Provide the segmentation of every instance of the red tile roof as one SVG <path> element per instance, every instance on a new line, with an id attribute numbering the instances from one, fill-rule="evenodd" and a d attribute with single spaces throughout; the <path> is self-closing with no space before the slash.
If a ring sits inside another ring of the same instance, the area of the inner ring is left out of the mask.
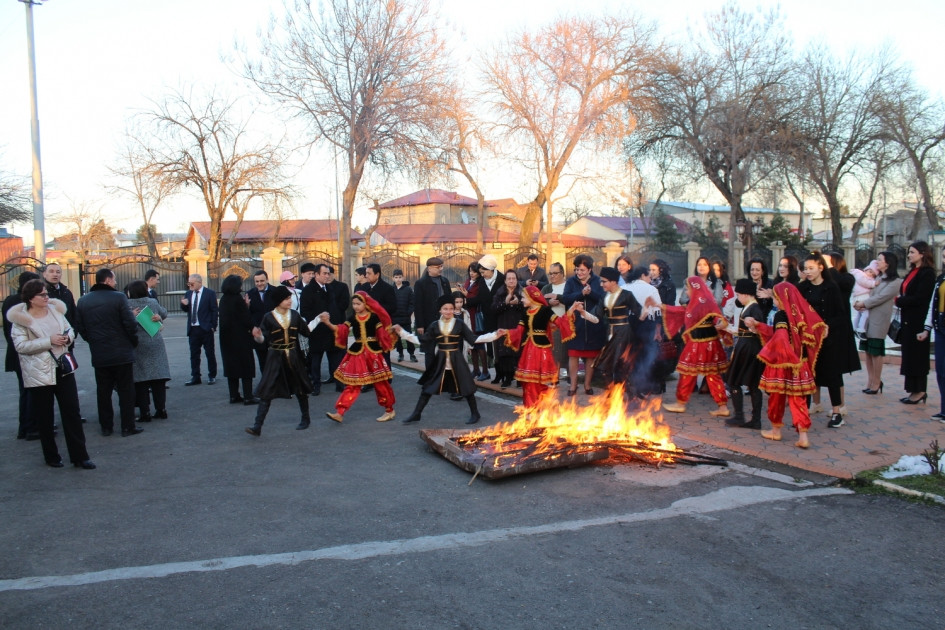
<path id="1" fill-rule="evenodd" d="M 423 189 L 402 197 L 383 203 L 378 207 L 385 209 L 432 204 L 445 204 L 461 206 L 477 206 L 478 202 L 475 198 L 460 195 L 455 192 L 438 189 Z M 486 207 L 493 205 L 487 201 Z"/>
<path id="2" fill-rule="evenodd" d="M 277 241 L 333 241 L 337 239 L 338 224 L 337 220 L 288 220 L 279 222 L 274 220 L 248 220 L 241 223 L 234 242 L 256 242 L 269 240 L 279 227 Z M 198 233 L 204 240 L 209 240 L 210 221 L 205 221 L 191 222 L 191 228 Z M 221 227 L 223 238 L 227 238 L 235 225 L 235 221 L 223 221 Z M 363 235 L 352 228 L 348 236 L 351 241 L 363 240 Z"/>

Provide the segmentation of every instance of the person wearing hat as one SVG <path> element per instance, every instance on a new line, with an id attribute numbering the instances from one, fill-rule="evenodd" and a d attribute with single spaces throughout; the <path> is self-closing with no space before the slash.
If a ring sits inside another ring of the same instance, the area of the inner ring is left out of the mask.
<path id="1" fill-rule="evenodd" d="M 863 269 L 853 269 L 851 273 L 855 280 L 855 285 L 852 290 L 852 302 L 854 303 L 865 301 L 869 297 L 870 293 L 880 282 L 878 278 L 880 274 L 878 260 L 873 260 Z M 869 316 L 869 310 L 857 310 L 853 315 L 853 323 L 854 331 L 859 339 L 865 339 Z"/>
<path id="2" fill-rule="evenodd" d="M 734 414 L 724 422 L 728 426 L 760 430 L 763 399 L 759 384 L 765 366 L 757 357 L 762 348 L 761 338 L 757 333 L 749 329 L 746 323 L 746 317 L 761 322 L 766 320 L 766 314 L 756 298 L 757 286 L 752 278 L 741 278 L 736 282 L 734 290 L 737 303 L 733 322 L 725 328 L 734 337 L 734 347 L 725 379 L 733 404 Z M 747 388 L 752 405 L 751 420 L 745 421 L 743 387 Z"/>
<path id="3" fill-rule="evenodd" d="M 504 284 L 497 273 L 498 261 L 494 255 L 488 254 L 482 257 L 478 263 L 485 290 L 480 299 L 480 309 L 482 313 L 482 332 L 494 331 L 498 326 L 494 305 L 496 295 Z M 488 359 L 492 360 L 494 366 L 496 354 L 494 343 L 485 344 L 486 354 L 486 363 L 488 367 Z"/>
<path id="4" fill-rule="evenodd" d="M 269 289 L 270 297 L 277 307 L 264 315 L 260 326 L 254 327 L 252 332 L 255 341 L 268 349 L 267 358 L 254 394 L 259 400 L 254 425 L 245 429 L 247 433 L 258 437 L 273 400 L 277 398 L 289 398 L 294 395 L 297 400 L 301 414 L 300 422 L 296 427 L 297 431 L 307 429 L 310 423 L 308 394 L 312 392 L 313 387 L 305 368 L 304 359 L 299 344 L 299 335 L 308 336 L 316 322 L 306 325 L 297 311 L 291 309 L 292 296 L 288 287 L 278 285 Z"/>
<path id="5" fill-rule="evenodd" d="M 426 262 L 426 268 L 424 273 L 414 286 L 414 314 L 417 336 L 422 337 L 427 327 L 439 318 L 439 312 L 438 301 L 442 296 L 451 294 L 450 283 L 441 275 L 445 261 L 438 257 L 431 257 Z M 432 366 L 435 343 L 426 340 L 425 345 L 420 346 L 425 356 L 425 366 L 427 370 Z"/>
<path id="6" fill-rule="evenodd" d="M 295 289 L 295 283 L 297 276 L 290 271 L 286 270 L 281 273 L 279 280 L 280 285 L 289 289 L 292 300 L 292 304 L 291 309 L 298 311 L 299 309 L 299 291 Z"/>
<path id="7" fill-rule="evenodd" d="M 565 342 L 574 337 L 574 312 L 580 308 L 579 303 L 573 303 L 566 316 L 560 317 L 554 313 L 538 286 L 529 285 L 524 288 L 522 296 L 524 313 L 517 327 L 509 331 L 505 343 L 520 354 L 514 377 L 521 385 L 523 392 L 523 407 L 530 408 L 536 406 L 547 393 L 550 386 L 558 382 L 559 368 L 554 356 L 551 331 L 556 328 Z"/>
<path id="8" fill-rule="evenodd" d="M 305 287 L 313 281 L 317 270 L 316 265 L 310 261 L 302 264 L 299 269 L 299 278 L 295 285 L 296 290 L 300 293 Z"/>
<path id="9" fill-rule="evenodd" d="M 335 379 L 346 386 L 335 403 L 336 413 L 326 412 L 327 417 L 341 424 L 344 415 L 357 399 L 365 385 L 373 385 L 378 404 L 385 409 L 385 413 L 376 419 L 379 423 L 394 419 L 395 394 L 390 384 L 392 374 L 389 363 L 384 359 L 384 352 L 389 353 L 394 345 L 390 315 L 372 298 L 365 291 L 358 291 L 351 297 L 352 316 L 344 323 L 337 325 L 331 322 L 329 313 L 320 313 L 319 320 L 334 332 L 336 346 L 348 349 L 345 356 L 334 373 Z M 354 343 L 348 348 L 349 331 L 354 335 Z"/>
<path id="10" fill-rule="evenodd" d="M 433 395 L 446 392 L 466 398 L 471 414 L 465 423 L 474 424 L 481 419 L 475 399 L 476 385 L 462 352 L 463 343 L 475 344 L 493 342 L 507 331 L 501 330 L 477 336 L 464 322 L 456 318 L 453 296 L 448 294 L 438 299 L 440 317 L 428 325 L 424 333 L 416 335 L 395 324 L 394 329 L 400 338 L 418 344 L 432 344 L 434 348 L 432 365 L 423 373 L 418 381 L 422 388 L 420 397 L 412 414 L 401 421 L 405 423 L 419 422 L 423 410 Z"/>

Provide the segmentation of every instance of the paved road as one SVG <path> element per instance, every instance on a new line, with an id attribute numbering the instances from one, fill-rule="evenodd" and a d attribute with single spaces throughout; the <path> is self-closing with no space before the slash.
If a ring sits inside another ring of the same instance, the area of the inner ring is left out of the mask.
<path id="1" fill-rule="evenodd" d="M 5 628 L 88 627 L 115 628 L 626 628 L 643 624 L 663 628 L 929 627 L 942 618 L 942 538 L 945 510 L 891 498 L 850 494 L 831 480 L 733 456 L 733 467 L 656 470 L 640 466 L 592 466 L 497 481 L 477 480 L 427 450 L 413 426 L 373 421 L 380 411 L 370 394 L 361 398 L 342 426 L 323 418 L 334 397 L 313 398 L 313 427 L 296 432 L 297 408 L 292 400 L 276 403 L 260 440 L 244 434 L 254 409 L 228 405 L 225 384 L 183 388 L 187 373 L 186 342 L 173 321 L 167 338 L 175 375 L 169 394 L 169 420 L 150 423 L 139 437 L 101 437 L 96 430 L 92 374 L 86 360 L 79 372 L 90 451 L 98 471 L 45 468 L 36 442 L 15 441 L 15 380 L 6 374 L 0 411 L 0 495 L 4 526 L 0 532 L 0 626 Z M 438 396 L 426 409 L 424 427 L 452 427 L 467 407 Z M 489 393 L 479 402 L 484 414 L 496 420 L 512 419 L 511 401 Z M 409 411 L 418 392 L 411 377 L 399 373 L 395 379 L 399 410 Z"/>

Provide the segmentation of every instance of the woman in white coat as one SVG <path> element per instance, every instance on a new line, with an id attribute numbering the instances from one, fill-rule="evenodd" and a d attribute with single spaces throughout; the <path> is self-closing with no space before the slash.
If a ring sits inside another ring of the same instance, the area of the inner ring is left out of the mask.
<path id="1" fill-rule="evenodd" d="M 30 413 L 40 433 L 40 440 L 46 464 L 57 469 L 64 466 L 55 441 L 53 400 L 58 401 L 63 431 L 70 460 L 77 468 L 92 469 L 96 467 L 87 454 L 79 410 L 78 396 L 74 373 L 63 374 L 58 362 L 75 338 L 75 334 L 65 317 L 66 305 L 59 300 L 49 298 L 45 283 L 41 280 L 31 280 L 24 285 L 21 292 L 23 302 L 11 308 L 7 315 L 12 325 L 11 336 L 18 355 L 25 388 L 28 392 Z"/>

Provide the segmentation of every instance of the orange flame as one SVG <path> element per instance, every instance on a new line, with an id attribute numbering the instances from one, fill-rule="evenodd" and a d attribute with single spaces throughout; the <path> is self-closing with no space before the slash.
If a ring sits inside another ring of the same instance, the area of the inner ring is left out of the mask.
<path id="1" fill-rule="evenodd" d="M 605 444 L 648 447 L 668 451 L 676 451 L 669 428 L 664 424 L 659 410 L 661 402 L 658 398 L 644 402 L 642 408 L 628 414 L 622 385 L 617 384 L 599 395 L 590 398 L 587 404 L 579 404 L 574 398 L 560 402 L 551 389 L 534 408 L 515 407 L 519 418 L 512 422 L 493 425 L 465 434 L 462 439 L 464 444 L 476 443 L 481 450 L 488 445 L 488 452 L 501 456 L 506 453 L 520 452 L 525 443 L 530 457 L 545 454 L 552 457 L 564 447 Z"/>

